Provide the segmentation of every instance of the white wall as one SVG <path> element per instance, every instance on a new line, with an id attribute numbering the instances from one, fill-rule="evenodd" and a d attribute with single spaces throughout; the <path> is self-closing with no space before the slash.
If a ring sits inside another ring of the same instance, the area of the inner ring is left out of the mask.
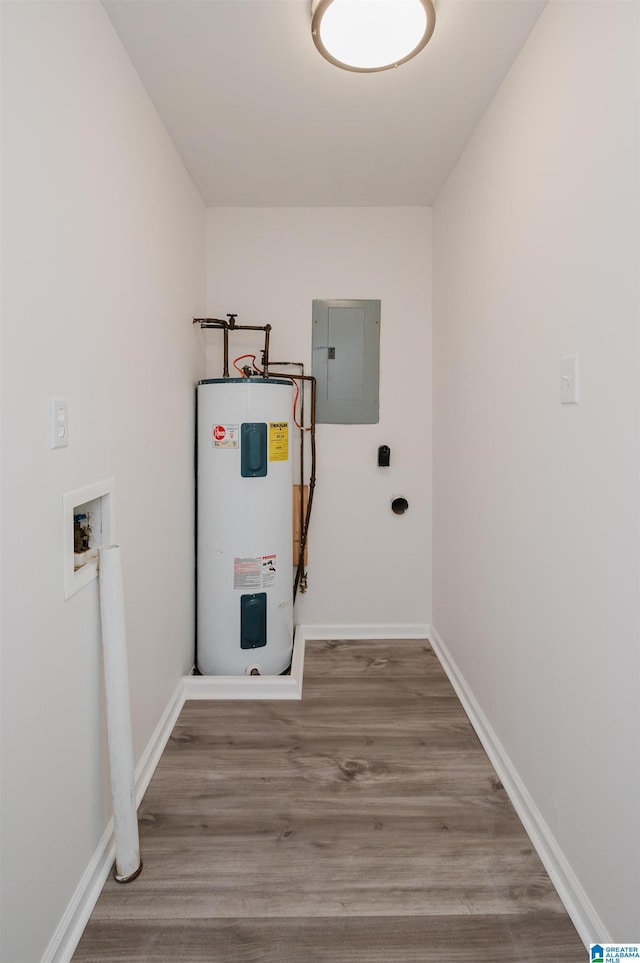
<path id="1" fill-rule="evenodd" d="M 638 552 L 638 335 L 639 5 L 609 2 L 556 2 L 549 4 L 434 206 L 434 623 L 607 932 L 593 932 L 591 939 L 638 939 L 640 843 Z M 579 355 L 582 397 L 579 406 L 560 406 L 560 357 Z"/>
<path id="2" fill-rule="evenodd" d="M 430 213 L 426 208 L 256 209 L 208 209 L 207 314 L 223 318 L 227 312 L 238 312 L 238 323 L 273 323 L 271 357 L 275 360 L 301 360 L 310 366 L 312 300 L 338 298 L 381 299 L 381 352 L 380 424 L 364 426 L 321 425 L 318 429 L 318 478 L 310 536 L 309 593 L 297 597 L 295 618 L 298 623 L 349 626 L 376 623 L 390 625 L 428 624 L 431 615 L 430 488 L 431 417 L 430 412 L 431 329 L 430 314 Z M 221 376 L 221 338 L 209 337 L 208 376 Z M 390 509 L 390 497 L 405 493 L 411 507 L 405 516 L 395 516 Z M 392 448 L 390 469 L 377 468 L 377 448 L 384 443 Z M 259 343 L 245 335 L 236 341 L 238 354 Z"/>
<path id="3" fill-rule="evenodd" d="M 193 654 L 193 383 L 202 374 L 198 339 L 189 320 L 204 304 L 204 207 L 99 3 L 82 2 L 3 3 L 3 613 L 2 772 L 3 777 L 2 900 L 2 959 L 10 963 L 35 963 L 40 959 L 110 819 L 109 773 L 105 741 L 97 582 L 64 601 L 62 554 L 62 493 L 115 476 L 116 535 L 123 548 L 135 753 L 138 760 Z M 69 399 L 70 447 L 49 450 L 49 398 L 56 393 Z"/>

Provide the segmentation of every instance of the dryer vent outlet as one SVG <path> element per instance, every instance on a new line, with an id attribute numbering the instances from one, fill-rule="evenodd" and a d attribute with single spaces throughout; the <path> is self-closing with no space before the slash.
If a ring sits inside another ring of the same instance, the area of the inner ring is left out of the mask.
<path id="1" fill-rule="evenodd" d="M 409 504 L 406 498 L 400 496 L 393 499 L 391 503 L 391 508 L 394 513 L 398 515 L 402 515 L 408 510 Z"/>

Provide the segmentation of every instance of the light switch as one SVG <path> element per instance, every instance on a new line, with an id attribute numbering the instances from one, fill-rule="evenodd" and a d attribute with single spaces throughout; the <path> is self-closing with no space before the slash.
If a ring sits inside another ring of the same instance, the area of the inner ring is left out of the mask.
<path id="1" fill-rule="evenodd" d="M 51 448 L 59 448 L 68 446 L 68 419 L 67 400 L 59 398 L 52 398 L 50 406 L 51 428 Z"/>
<path id="2" fill-rule="evenodd" d="M 578 367 L 578 357 L 574 355 L 561 358 L 561 404 L 577 404 L 579 400 Z"/>

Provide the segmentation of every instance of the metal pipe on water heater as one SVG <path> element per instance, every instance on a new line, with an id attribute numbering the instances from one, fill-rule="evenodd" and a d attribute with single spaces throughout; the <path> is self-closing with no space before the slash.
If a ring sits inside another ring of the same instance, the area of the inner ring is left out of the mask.
<path id="1" fill-rule="evenodd" d="M 309 490 L 306 513 L 301 530 L 299 557 L 293 587 L 293 599 L 295 603 L 297 593 L 304 571 L 304 552 L 307 541 L 316 481 L 316 416 L 317 394 L 317 379 L 311 375 L 302 375 L 284 374 L 280 372 L 271 372 L 271 377 L 286 377 L 303 382 L 309 382 L 311 387 L 311 423 L 310 427 L 311 445 L 311 473 L 309 481 Z"/>

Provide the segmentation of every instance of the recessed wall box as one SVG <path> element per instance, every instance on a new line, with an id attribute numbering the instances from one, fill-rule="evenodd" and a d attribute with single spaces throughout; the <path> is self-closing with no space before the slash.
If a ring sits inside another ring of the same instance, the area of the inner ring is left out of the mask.
<path id="1" fill-rule="evenodd" d="M 113 489 L 114 478 L 63 495 L 63 515 L 64 535 L 63 550 L 65 599 L 68 599 L 98 576 L 98 547 L 113 542 L 112 520 L 113 516 L 111 497 Z"/>

